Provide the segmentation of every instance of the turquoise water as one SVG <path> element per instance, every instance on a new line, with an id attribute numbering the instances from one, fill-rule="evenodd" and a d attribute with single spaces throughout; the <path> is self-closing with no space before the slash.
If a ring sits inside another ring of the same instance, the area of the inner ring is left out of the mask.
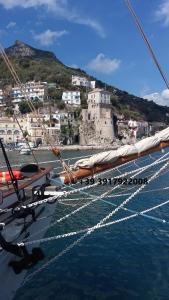
<path id="1" fill-rule="evenodd" d="M 140 300 L 158 300 L 169 299 L 169 286 L 168 282 L 169 278 L 169 224 L 165 224 L 139 216 L 137 217 L 96 231 L 86 238 L 79 244 L 63 256 L 57 261 L 51 264 L 21 288 L 17 293 L 15 300 L 39 299 L 44 300 L 50 299 L 65 300 L 129 300 L 137 299 Z M 92 226 L 98 222 L 114 209 L 110 204 L 100 201 L 97 202 L 49 230 L 45 236 L 52 236 Z M 136 197 L 127 207 L 134 210 L 142 210 L 158 204 L 169 199 L 169 195 L 168 190 L 161 190 L 149 193 L 143 193 Z M 44 261 L 36 267 L 33 271 L 52 258 L 71 243 L 81 236 L 80 235 L 58 240 L 47 243 L 40 244 L 46 256 Z M 162 176 L 146 187 L 145 191 L 157 189 L 161 189 L 168 186 L 168 169 Z M 71 206 L 66 206 L 62 204 L 57 204 L 53 219 L 53 221 L 76 209 Z M 169 206 L 167 205 L 149 213 L 149 215 L 169 221 Z M 54 159 L 53 155 L 45 152 L 38 152 L 39 161 L 50 160 Z M 64 153 L 65 157 L 79 156 L 89 154 L 92 152 L 73 152 L 69 151 Z M 110 203 L 119 204 L 127 197 L 122 195 L 120 197 L 110 198 L 106 198 Z M 97 189 L 91 189 L 90 193 L 98 195 L 108 189 L 108 186 Z M 130 214 L 129 212 L 121 211 L 110 219 L 111 221 L 125 216 Z M 134 186 L 123 190 L 121 186 L 117 193 L 130 193 L 135 190 Z M 145 161 L 142 157 L 138 162 L 139 166 L 143 166 L 153 161 L 150 158 Z M 17 163 L 20 158 L 9 152 L 10 157 L 12 162 Z M 132 163 L 128 168 L 129 170 L 137 167 Z M 143 175 L 149 177 L 151 174 L 147 172 Z M 30 160 L 30 157 L 26 156 L 23 160 Z M 154 154 L 157 158 L 160 154 Z M 151 170 L 156 171 L 159 167 Z M 82 199 L 87 196 L 81 195 Z M 110 177 L 111 173 L 105 176 Z"/>

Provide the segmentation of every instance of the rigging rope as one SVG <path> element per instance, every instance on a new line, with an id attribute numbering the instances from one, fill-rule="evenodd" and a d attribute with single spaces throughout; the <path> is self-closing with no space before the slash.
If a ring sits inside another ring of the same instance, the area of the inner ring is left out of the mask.
<path id="1" fill-rule="evenodd" d="M 45 228 L 46 229 L 50 228 L 57 224 L 58 223 L 62 222 L 64 220 L 80 211 L 84 208 L 85 208 L 99 200 L 105 200 L 107 199 L 103 199 L 108 196 L 109 193 L 117 189 L 118 187 L 118 185 L 116 186 L 102 194 L 102 195 L 97 196 L 96 198 L 87 203 L 86 203 L 75 210 L 62 217 L 46 227 Z M 156 165 L 161 162 L 160 161 L 160 160 L 169 154 L 169 153 L 167 153 L 162 156 L 162 157 L 157 160 L 159 161 L 154 162 L 151 164 L 142 168 L 135 174 L 131 177 L 131 178 L 138 175 L 152 166 Z M 44 231 L 44 228 L 43 228 L 32 235 L 33 236 L 35 236 L 41 232 Z M 90 195 L 93 199 L 93 195 L 92 195 L 88 193 L 84 192 L 84 189 L 83 191 L 79 191 L 82 192 L 84 194 Z M 51 199 L 53 200 L 54 197 L 50 198 L 48 198 L 48 200 Z M 168 158 L 166 158 L 166 159 L 168 163 Z M 70 193 L 69 191 L 67 194 L 67 196 L 69 192 Z M 163 159 L 162 163 L 164 161 Z"/>
<path id="2" fill-rule="evenodd" d="M 90 157 L 90 155 L 86 155 L 88 156 L 83 156 L 71 158 L 64 159 L 64 161 L 66 161 L 71 159 L 72 160 L 84 158 Z M 40 164 L 43 164 L 54 163 L 58 161 L 59 160 L 52 160 L 48 161 L 44 161 L 38 163 Z M 22 165 L 20 164 L 19 164 L 10 165 L 13 167 L 17 167 Z M 0 167 L 1 168 L 3 168 L 7 166 L 3 165 L 1 166 Z M 56 169 L 61 167 L 55 167 L 57 168 L 53 168 Z"/>
<path id="3" fill-rule="evenodd" d="M 94 226 L 90 228 L 87 232 L 82 235 L 82 236 L 72 243 L 58 254 L 52 259 L 50 260 L 41 267 L 28 276 L 26 278 L 23 283 L 23 285 L 31 279 L 45 268 L 49 266 L 49 265 L 57 260 L 73 248 L 80 243 L 88 236 L 103 225 L 105 221 L 106 221 L 123 207 L 131 200 L 143 189 L 144 189 L 145 185 L 143 185 L 138 189 L 124 201 L 118 206 L 109 214 L 101 220 Z M 149 182 L 152 182 L 169 164 L 169 161 L 167 161 L 149 180 Z M 122 219 L 125 220 L 126 220 L 131 218 L 131 216 L 126 217 Z M 116 223 L 120 221 L 120 219 L 117 220 L 112 222 L 113 225 L 116 221 Z M 109 191 L 101 195 L 107 195 L 107 194 Z M 145 210 L 145 212 L 151 211 L 150 210 L 150 209 Z M 160 207 L 160 204 L 157 206 Z M 135 214 L 136 216 L 138 215 L 136 214 Z M 164 222 L 165 224 L 165 219 Z"/>
<path id="4" fill-rule="evenodd" d="M 146 212 L 147 213 L 154 210 L 167 204 L 169 204 L 169 200 L 166 201 L 155 206 L 149 208 L 145 210 L 140 211 L 130 210 L 132 209 L 122 208 L 126 211 L 128 211 L 134 213 L 134 214 L 128 216 L 103 224 L 96 228 L 97 230 L 108 226 L 113 225 L 120 222 L 128 220 L 137 216 L 141 216 L 158 222 L 165 224 L 169 224 L 169 221 L 167 221 L 164 219 L 163 219 L 149 215 L 146 215 Z M 29 241 L 24 243 L 24 245 L 30 245 L 38 243 L 43 243 L 48 242 L 59 239 L 63 238 L 68 237 L 74 236 L 88 231 L 89 230 L 90 230 L 94 227 L 90 227 L 76 231 L 70 232 L 63 234 L 58 235 L 40 239 Z M 117 207 L 117 205 L 113 203 L 112 205 Z"/>
<path id="5" fill-rule="evenodd" d="M 138 194 L 140 194 L 156 192 L 163 191 L 168 191 L 169 187 L 169 186 L 167 187 L 156 189 L 149 190 L 147 191 L 143 191 Z M 109 197 L 112 198 L 126 196 L 132 195 L 130 194 L 132 193 L 128 193 L 124 194 L 122 193 L 120 194 L 116 194 L 108 196 L 106 197 L 109 198 Z M 101 199 L 99 200 L 107 204 L 112 205 L 112 206 L 117 207 L 117 204 L 110 202 L 106 200 Z M 59 201 L 59 203 L 61 203 L 67 201 L 78 201 L 83 199 L 79 199 L 73 198 L 72 199 L 68 199 L 62 200 L 62 202 Z M 137 211 L 131 210 L 132 209 L 122 208 L 123 210 L 131 212 L 137 213 Z M 97 196 L 93 194 L 92 195 L 90 194 L 93 197 L 88 198 L 84 198 L 85 202 L 87 199 L 87 201 L 92 199 Z M 30 237 L 32 237 L 47 229 L 46 227 L 39 232 L 37 232 Z M 37 221 L 41 221 L 41 219 L 47 218 L 51 216 L 51 215 L 41 218 L 38 218 Z M 51 224 L 47 227 L 53 227 L 55 224 L 55 222 Z M 155 218 L 153 217 L 149 216 L 152 218 Z M 79 205 L 79 202 L 78 204 L 75 205 Z M 57 221 L 56 222 L 57 224 Z"/>
<path id="6" fill-rule="evenodd" d="M 144 31 L 140 21 L 133 8 L 130 1 L 128 0 L 124 0 L 126 4 L 127 7 L 131 13 L 136 24 L 138 28 L 140 33 L 141 33 L 142 37 L 145 42 L 152 57 L 154 62 L 158 69 L 168 89 L 169 89 L 169 83 L 167 77 L 162 69 L 162 68 L 159 63 L 155 54 L 149 40 L 148 39 Z"/>
<path id="7" fill-rule="evenodd" d="M 97 195 L 93 195 L 92 193 L 93 197 L 84 198 L 70 198 L 57 201 L 62 204 L 63 203 L 69 201 L 77 201 L 82 200 L 82 199 L 86 201 L 89 200 L 94 199 L 92 198 Z M 141 194 L 150 193 L 163 191 L 164 190 L 168 191 L 169 190 L 169 186 L 167 186 L 167 187 L 155 189 L 150 190 L 146 191 L 143 191 L 139 193 Z M 128 196 L 132 194 L 130 193 L 122 193 L 118 194 L 108 195 L 107 198 L 114 198 Z"/>
<path id="8" fill-rule="evenodd" d="M 20 130 L 21 130 L 24 140 L 25 138 L 26 143 L 28 146 L 28 147 L 30 150 L 34 159 L 35 162 L 38 166 L 38 162 L 34 154 L 32 149 L 31 148 L 29 143 L 24 134 L 24 132 L 19 122 L 16 114 L 14 110 L 13 109 L 13 113 L 16 121 L 18 125 Z M 0 48 L 1 54 L 3 58 L 7 65 L 8 67 L 8 60 L 7 56 L 4 51 L 0 43 Z"/>
<path id="9" fill-rule="evenodd" d="M 28 97 L 27 92 L 26 94 L 26 89 L 25 85 L 22 84 L 11 62 L 6 54 L 2 45 L 0 43 L 0 48 L 2 56 L 13 78 L 16 84 L 20 86 L 22 92 L 27 102 L 29 107 L 34 114 L 38 123 L 40 124 L 41 129 L 44 134 L 44 138 L 49 145 L 50 145 L 52 153 L 54 153 L 58 158 L 63 168 L 68 175 L 70 174 L 73 175 L 72 171 L 70 169 L 66 164 L 61 157 L 60 150 L 56 149 L 48 139 L 47 140 L 46 129 L 44 125 L 41 121 L 41 119 L 32 101 Z"/>
<path id="10" fill-rule="evenodd" d="M 89 195 L 88 193 L 84 192 L 86 190 L 90 188 L 92 188 L 99 185 L 100 184 L 96 182 L 96 183 L 92 185 L 88 185 L 83 187 L 74 189 L 73 187 L 64 185 L 72 190 L 63 192 L 63 194 L 55 196 L 49 197 L 49 198 L 37 201 L 27 205 L 29 206 L 27 207 L 32 207 L 46 203 L 52 201 L 60 199 L 58 198 L 66 197 L 69 195 L 79 192 L 84 194 Z M 142 167 L 138 169 L 127 172 L 126 172 L 122 175 L 125 176 L 135 173 L 131 178 L 132 178 L 137 175 L 151 167 L 155 166 L 168 160 L 168 158 L 163 158 L 169 155 L 169 152 L 168 152 L 164 154 L 164 155 L 154 162 L 146 166 Z M 8 208 L 10 209 L 0 209 L 0 212 L 8 212 L 12 211 L 12 208 Z M 118 185 L 113 188 L 114 190 L 120 187 Z M 114 177 L 112 178 L 118 178 L 118 176 Z M 125 163 L 128 164 L 132 162 L 130 162 Z M 25 207 L 24 204 L 23 207 Z M 136 173 L 137 172 L 139 173 Z"/>

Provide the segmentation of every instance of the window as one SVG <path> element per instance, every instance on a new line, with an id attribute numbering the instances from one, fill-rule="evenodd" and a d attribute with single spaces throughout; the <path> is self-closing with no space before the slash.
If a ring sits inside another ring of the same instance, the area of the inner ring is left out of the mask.
<path id="1" fill-rule="evenodd" d="M 18 135 L 19 134 L 19 130 L 15 130 L 14 133 L 14 135 Z"/>

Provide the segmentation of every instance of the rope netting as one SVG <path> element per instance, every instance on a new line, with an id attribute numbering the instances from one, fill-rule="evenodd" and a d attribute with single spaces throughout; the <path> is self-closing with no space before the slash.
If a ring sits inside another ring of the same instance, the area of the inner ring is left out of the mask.
<path id="1" fill-rule="evenodd" d="M 164 217 L 158 214 L 156 216 L 155 212 L 161 210 L 169 203 L 169 199 L 167 199 L 169 187 L 166 179 L 169 171 L 169 151 L 161 155 L 157 154 L 138 159 L 137 162 L 131 162 L 119 167 L 94 176 L 97 182 L 84 186 L 79 183 L 75 185 L 66 186 L 62 196 L 58 196 L 57 209 L 54 213 L 53 222 L 49 225 L 41 229 L 32 235 L 30 239 L 26 241 L 21 241 L 20 244 L 31 245 L 42 243 L 49 243 L 49 242 L 72 237 L 76 238 L 75 240 L 36 270 L 26 277 L 24 284 L 32 279 L 36 275 L 51 264 L 55 262 L 94 232 L 107 227 L 139 217 L 155 221 L 159 223 L 168 225 L 169 222 L 164 210 Z M 104 177 L 113 179 L 118 178 L 134 179 L 139 178 L 147 178 L 148 182 L 138 185 L 137 184 L 127 185 L 122 182 L 115 185 L 99 184 L 97 178 L 106 178 Z M 38 239 L 38 235 L 43 231 L 46 232 L 48 229 L 53 235 Z M 72 228 L 76 226 L 75 230 L 71 230 L 61 233 L 58 232 Z M 48 201 L 56 199 L 56 197 L 49 197 Z M 85 226 L 87 220 L 89 225 Z M 60 217 L 56 219 L 59 214 Z M 116 216 L 112 221 L 111 219 Z"/>

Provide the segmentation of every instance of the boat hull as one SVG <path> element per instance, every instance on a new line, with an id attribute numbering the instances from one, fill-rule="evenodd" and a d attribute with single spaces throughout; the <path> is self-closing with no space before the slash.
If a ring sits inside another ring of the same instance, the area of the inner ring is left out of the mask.
<path id="1" fill-rule="evenodd" d="M 47 228 L 51 221 L 54 213 L 57 202 L 52 202 L 50 203 L 46 202 L 46 203 L 39 205 L 34 208 L 35 215 L 36 217 L 36 221 L 33 220 L 32 215 L 28 215 L 27 217 L 23 219 L 13 218 L 10 211 L 9 213 L 0 215 L 0 223 L 5 223 L 6 225 L 1 232 L 6 241 L 14 244 L 28 241 L 32 239 L 39 239 L 43 237 L 47 230 Z M 23 270 L 20 274 L 15 274 L 14 269 L 8 265 L 11 260 L 15 261 L 19 261 L 21 259 L 13 254 L 7 252 L 1 248 L 0 253 L 0 263 L 1 269 L 0 276 L 0 280 L 1 300 L 11 300 L 14 298 L 17 291 L 21 286 L 27 274 L 31 272 L 31 270 Z M 31 188 L 37 185 L 41 185 L 48 182 L 49 177 L 51 168 L 47 168 L 42 170 L 41 169 L 41 173 L 36 174 L 29 179 L 28 183 L 24 183 L 19 185 L 19 189 L 20 193 L 25 193 L 25 189 L 31 185 Z M 17 205 L 17 199 L 16 195 L 12 189 L 6 193 L 1 204 L 0 208 L 4 208 L 11 207 Z M 33 248 L 38 247 L 38 243 L 26 247 L 29 253 L 31 253 Z M 28 224 L 25 231 L 25 224 Z M 37 236 L 37 232 L 39 232 Z"/>
<path id="2" fill-rule="evenodd" d="M 19 192 L 20 194 L 21 199 L 24 197 L 26 189 L 30 187 L 31 188 L 35 187 L 37 185 L 41 185 L 47 182 L 47 181 L 50 176 L 50 171 L 53 169 L 51 168 L 43 168 L 45 169 L 41 169 L 41 171 L 34 175 L 30 177 L 28 181 L 23 183 L 18 181 Z M 17 196 L 13 188 L 12 188 L 7 191 L 3 192 L 1 190 L 0 199 L 0 209 L 4 209 L 10 207 L 15 206 L 15 203 L 16 205 L 18 201 Z"/>
<path id="3" fill-rule="evenodd" d="M 1 299 L 4 300 L 11 300 L 14 298 L 17 291 L 22 285 L 23 282 L 27 274 L 31 272 L 31 270 L 24 270 L 19 274 L 15 274 L 12 268 L 8 266 L 9 262 L 12 260 L 21 260 L 16 256 L 12 254 L 8 253 L 3 250 L 2 250 L 0 254 L 0 262 L 1 268 L 0 277 L 0 281 Z M 37 215 L 41 210 L 43 210 L 41 214 L 39 215 L 41 219 L 42 220 L 38 220 L 31 225 L 28 229 L 29 235 L 29 239 L 30 239 L 32 238 L 30 237 L 43 228 L 44 228 L 44 231 L 40 232 L 34 239 L 39 239 L 43 237 L 46 232 L 45 228 L 48 226 L 51 221 L 52 217 L 53 214 L 57 203 L 49 204 L 47 204 L 47 203 L 42 206 L 40 206 L 35 209 Z M 20 236 L 21 237 L 14 242 L 16 243 L 24 241 L 22 240 L 27 241 L 24 238 L 25 233 Z M 34 244 L 36 245 L 28 246 L 27 249 L 31 254 L 32 249 L 39 246 L 38 244 Z"/>

